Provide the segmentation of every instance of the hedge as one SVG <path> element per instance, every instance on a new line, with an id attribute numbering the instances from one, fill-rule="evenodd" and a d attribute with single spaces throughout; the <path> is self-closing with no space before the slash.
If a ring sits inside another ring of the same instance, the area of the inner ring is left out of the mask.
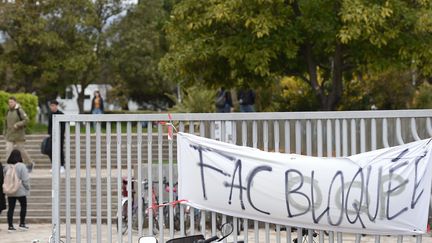
<path id="1" fill-rule="evenodd" d="M 8 108 L 8 101 L 9 97 L 13 96 L 16 97 L 17 101 L 21 106 L 28 116 L 30 120 L 28 125 L 26 129 L 28 132 L 36 123 L 36 119 L 38 104 L 38 100 L 37 96 L 31 94 L 21 93 L 14 93 L 14 94 L 3 91 L 0 91 L 0 127 L 3 133 L 5 116 L 6 115 Z"/>

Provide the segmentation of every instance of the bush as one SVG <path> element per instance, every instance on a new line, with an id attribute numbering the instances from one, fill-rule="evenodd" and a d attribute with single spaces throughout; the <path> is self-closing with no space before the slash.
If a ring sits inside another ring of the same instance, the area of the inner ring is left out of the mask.
<path id="1" fill-rule="evenodd" d="M 413 98 L 413 108 L 420 109 L 431 109 L 432 107 L 432 85 L 426 82 L 423 82 L 418 88 Z"/>
<path id="2" fill-rule="evenodd" d="M 27 132 L 36 124 L 36 119 L 38 104 L 38 100 L 37 96 L 30 94 L 20 93 L 12 94 L 7 92 L 1 91 L 0 92 L 0 126 L 3 132 L 4 127 L 4 123 L 6 112 L 7 114 L 8 106 L 8 100 L 10 96 L 15 96 L 17 100 L 17 101 L 21 106 L 28 116 L 30 121 L 26 128 Z"/>
<path id="3" fill-rule="evenodd" d="M 215 101 L 216 91 L 212 90 L 200 85 L 197 85 L 186 88 L 183 92 L 183 99 L 180 104 L 175 96 L 167 94 L 170 98 L 176 104 L 170 110 L 171 112 L 182 113 L 209 113 L 215 111 Z"/>

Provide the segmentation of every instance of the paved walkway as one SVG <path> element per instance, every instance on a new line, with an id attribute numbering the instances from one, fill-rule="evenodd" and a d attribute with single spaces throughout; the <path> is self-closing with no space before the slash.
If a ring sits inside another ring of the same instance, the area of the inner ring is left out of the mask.
<path id="1" fill-rule="evenodd" d="M 35 224 L 29 225 L 29 231 L 21 232 L 8 233 L 6 225 L 0 225 L 0 243 L 47 243 L 51 232 L 51 225 L 47 224 Z M 104 243 L 108 242 L 108 234 L 106 226 L 104 224 L 101 234 L 102 242 Z M 381 243 L 392 243 L 397 242 L 396 237 L 381 237 Z M 352 235 L 344 235 L 343 242 L 354 243 L 356 238 Z M 81 242 L 87 242 L 85 225 L 82 225 L 81 232 Z M 361 242 L 371 243 L 375 242 L 375 237 L 361 237 Z M 259 231 L 259 242 L 265 242 L 266 237 L 264 229 Z M 249 242 L 255 243 L 254 239 L 255 235 L 254 231 L 249 231 L 248 236 Z M 412 237 L 404 237 L 404 243 L 412 243 L 416 242 L 416 238 Z M 112 242 L 117 242 L 117 233 L 114 225 L 112 232 Z M 97 237 L 96 232 L 96 228 L 95 225 L 92 229 L 92 242 L 96 242 Z M 276 238 L 276 234 L 273 230 L 270 234 L 270 243 L 277 242 Z M 72 237 L 71 242 L 76 243 L 76 232 L 73 226 L 71 230 Z M 432 243 L 432 238 L 429 236 L 423 236 L 423 243 Z M 138 243 L 137 232 L 133 232 L 133 237 L 131 243 Z M 281 234 L 281 242 L 286 243 L 286 235 L 283 231 Z M 128 236 L 122 236 L 123 242 L 128 242 Z M 65 232 L 63 226 L 61 234 L 64 238 Z M 239 240 L 243 239 L 243 233 L 239 236 Z M 317 237 L 314 242 L 319 242 L 319 238 Z M 325 242 L 329 242 L 327 237 L 325 237 Z M 168 231 L 166 231 L 164 235 L 169 235 Z M 295 238 L 295 234 L 293 233 L 291 238 Z M 232 237 L 228 241 L 228 242 L 232 241 Z M 66 243 L 65 239 L 62 240 Z M 337 242 L 336 238 L 334 242 Z"/>

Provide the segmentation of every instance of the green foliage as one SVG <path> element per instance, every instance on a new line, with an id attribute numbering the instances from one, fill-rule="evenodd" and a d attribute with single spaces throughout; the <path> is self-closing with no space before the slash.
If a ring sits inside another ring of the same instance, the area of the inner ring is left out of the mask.
<path id="1" fill-rule="evenodd" d="M 319 103 L 312 89 L 309 85 L 295 77 L 283 77 L 280 81 L 277 95 L 275 101 L 278 105 L 277 111 L 311 111 L 319 109 Z"/>
<path id="2" fill-rule="evenodd" d="M 167 3 L 169 1 L 165 0 L 163 1 L 142 1 L 138 4 L 130 8 L 127 15 L 120 19 L 110 27 L 108 34 L 108 38 L 111 44 L 109 51 L 109 58 L 111 70 L 111 82 L 115 85 L 115 90 L 112 94 L 114 99 L 121 101 L 126 101 L 132 99 L 138 102 L 143 102 L 152 103 L 159 100 L 169 100 L 164 94 L 171 92 L 173 85 L 162 77 L 161 73 L 158 69 L 158 64 L 160 59 L 166 52 L 167 46 L 163 29 L 163 24 L 168 18 L 168 7 L 163 2 Z"/>
<path id="3" fill-rule="evenodd" d="M 378 109 L 384 110 L 393 109 L 406 109 L 410 107 L 410 104 L 415 91 L 416 87 L 412 85 L 412 77 L 410 72 L 389 69 L 388 71 L 377 73 L 372 73 L 354 78 L 349 84 L 345 90 L 342 103 L 339 107 L 340 110 L 357 110 L 370 109 L 373 105 Z"/>
<path id="4" fill-rule="evenodd" d="M 26 129 L 28 131 L 29 131 L 33 128 L 36 123 L 36 118 L 38 106 L 38 97 L 31 94 L 20 93 L 12 94 L 4 91 L 0 91 L 0 127 L 4 129 L 4 124 L 5 116 L 7 112 L 8 108 L 8 103 L 9 97 L 14 96 L 16 97 L 17 101 L 21 106 L 28 116 L 30 121 Z"/>
<path id="5" fill-rule="evenodd" d="M 197 85 L 186 88 L 183 92 L 183 98 L 180 103 L 174 95 L 168 95 L 172 100 L 175 104 L 170 110 L 171 112 L 182 113 L 207 113 L 215 111 L 215 101 L 216 93 L 214 90 L 208 89 L 200 85 Z"/>
<path id="6" fill-rule="evenodd" d="M 432 109 L 432 86 L 431 84 L 427 82 L 423 82 L 418 88 L 414 95 L 412 104 L 412 108 L 421 109 Z"/>
<path id="7" fill-rule="evenodd" d="M 353 73 L 365 73 L 383 71 L 392 68 L 407 70 L 414 67 L 422 74 L 432 73 L 432 52 L 424 51 L 431 49 L 432 43 L 432 5 L 430 0 L 418 1 L 395 0 L 391 1 L 369 0 L 319 0 L 309 1 L 299 0 L 287 1 L 281 0 L 259 1 L 220 0 L 216 1 L 184 0 L 175 5 L 167 29 L 170 46 L 170 51 L 161 62 L 161 67 L 170 78 L 185 80 L 190 84 L 203 81 L 211 87 L 225 86 L 232 87 L 243 85 L 254 87 L 267 86 L 278 76 L 294 76 L 311 86 L 322 110 L 335 110 L 341 101 L 345 86 L 349 85 Z"/>

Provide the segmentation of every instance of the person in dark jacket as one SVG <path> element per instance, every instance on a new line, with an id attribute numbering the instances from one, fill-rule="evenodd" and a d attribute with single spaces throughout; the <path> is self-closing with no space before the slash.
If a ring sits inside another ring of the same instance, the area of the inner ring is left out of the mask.
<path id="1" fill-rule="evenodd" d="M 59 104 L 57 100 L 51 100 L 49 103 L 50 110 L 48 128 L 48 133 L 50 137 L 50 138 L 52 142 L 53 125 L 52 123 L 53 115 L 60 115 L 64 114 L 58 107 Z M 65 128 L 65 124 L 61 122 L 61 147 L 60 152 L 61 156 L 60 161 L 61 165 L 60 170 L 61 173 L 64 173 L 65 170 L 64 163 L 65 165 L 64 148 Z M 48 155 L 52 164 L 52 151 Z"/>
<path id="2" fill-rule="evenodd" d="M 239 102 L 240 108 L 240 112 L 253 112 L 255 111 L 254 107 L 255 101 L 255 93 L 253 90 L 249 89 L 240 89 L 237 94 L 237 98 Z"/>
<path id="3" fill-rule="evenodd" d="M 5 195 L 4 195 L 2 186 L 0 186 L 0 215 L 2 211 L 6 209 L 6 204 Z M 3 185 L 4 179 L 3 168 L 2 164 L 0 162 L 0 185 Z"/>
<path id="4" fill-rule="evenodd" d="M 104 112 L 104 101 L 99 91 L 95 91 L 94 94 L 94 96 L 92 100 L 91 109 L 91 113 L 94 114 L 103 114 Z"/>
<path id="5" fill-rule="evenodd" d="M 219 113 L 227 113 L 231 112 L 233 108 L 233 104 L 231 94 L 229 90 L 224 90 L 226 89 L 222 88 L 220 89 L 219 89 L 216 95 L 216 112 Z"/>

